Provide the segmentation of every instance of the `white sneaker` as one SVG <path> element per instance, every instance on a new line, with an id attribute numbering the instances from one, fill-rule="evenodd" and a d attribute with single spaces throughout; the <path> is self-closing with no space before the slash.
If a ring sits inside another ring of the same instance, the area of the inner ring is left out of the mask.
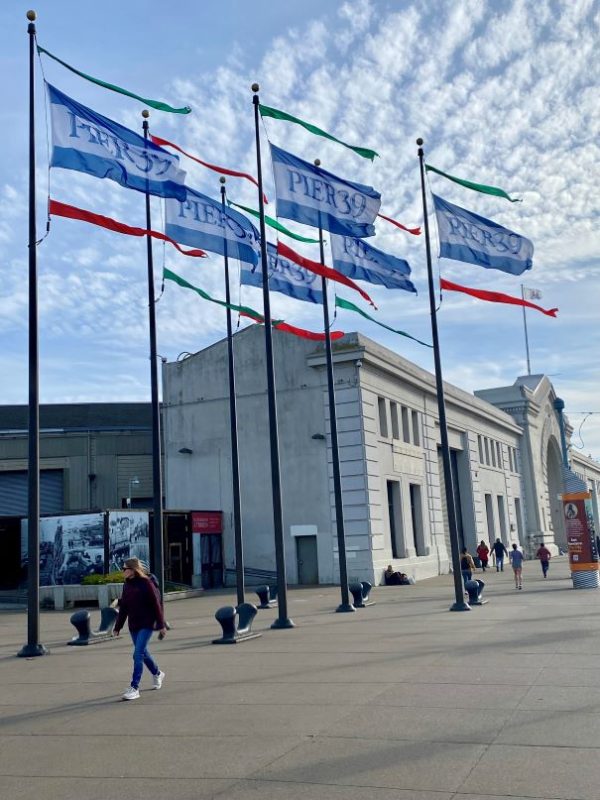
<path id="1" fill-rule="evenodd" d="M 159 670 L 159 674 L 153 676 L 153 689 L 157 690 L 161 689 L 165 676 L 165 673 Z"/>
<path id="2" fill-rule="evenodd" d="M 124 693 L 121 698 L 128 701 L 131 700 L 139 699 L 140 695 L 139 689 L 132 686 L 130 686 Z"/>

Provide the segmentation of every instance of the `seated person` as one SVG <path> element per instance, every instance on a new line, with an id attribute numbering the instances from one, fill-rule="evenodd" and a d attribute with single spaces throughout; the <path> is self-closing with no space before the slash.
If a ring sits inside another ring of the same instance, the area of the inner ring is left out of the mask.
<path id="1" fill-rule="evenodd" d="M 394 570 L 391 564 L 386 568 L 385 574 L 384 572 L 385 585 L 409 585 L 408 577 L 403 573 Z"/>

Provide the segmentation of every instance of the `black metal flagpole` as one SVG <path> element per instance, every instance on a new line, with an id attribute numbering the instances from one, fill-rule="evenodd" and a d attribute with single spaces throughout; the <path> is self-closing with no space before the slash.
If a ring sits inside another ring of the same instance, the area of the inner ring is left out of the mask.
<path id="1" fill-rule="evenodd" d="M 278 617 L 272 625 L 273 629 L 295 627 L 287 612 L 287 587 L 283 522 L 280 465 L 273 350 L 269 288 L 266 233 L 264 211 L 259 119 L 259 85 L 255 82 L 252 86 L 255 124 L 259 208 L 260 216 L 261 260 L 263 291 L 265 340 L 270 441 L 271 473 L 276 564 L 277 569 L 278 609 Z"/>
<path id="2" fill-rule="evenodd" d="M 418 147 L 426 247 L 426 253 L 432 334 L 439 421 L 446 499 L 455 593 L 455 603 L 450 607 L 450 611 L 468 611 L 471 607 L 465 602 L 460 563 L 458 533 L 447 427 L 443 382 L 436 312 L 428 217 L 425 182 L 423 140 L 419 137 L 416 141 Z"/>
<path id="3" fill-rule="evenodd" d="M 330 437 L 332 453 L 332 463 L 338 549 L 338 557 L 340 577 L 341 603 L 336 609 L 336 613 L 353 612 L 356 610 L 349 598 L 344 520 L 338 444 L 334 380 L 331 339 L 329 335 L 330 331 L 330 325 L 327 290 L 327 279 L 322 275 L 323 310 L 325 341 L 327 382 L 330 425 Z M 319 224 L 320 262 L 325 267 L 323 230 Z M 314 163 L 318 167 L 322 163 L 317 158 Z"/>
<path id="4" fill-rule="evenodd" d="M 233 517 L 235 552 L 237 602 L 240 606 L 245 600 L 243 547 L 242 532 L 240 486 L 236 399 L 232 322 L 230 304 L 230 291 L 229 266 L 226 235 L 224 237 L 225 298 L 227 305 L 227 335 L 228 357 L 229 393 L 230 427 L 232 468 Z M 226 178 L 221 176 L 221 194 L 223 217 L 226 213 Z"/>
<path id="5" fill-rule="evenodd" d="M 161 598 L 164 599 L 164 558 L 161 453 L 160 410 L 158 379 L 155 299 L 152 239 L 147 233 L 147 266 L 149 321 L 152 423 L 153 509 L 153 562 L 150 567 L 157 580 Z M 145 195 L 146 217 L 146 230 L 151 231 L 150 195 L 147 189 Z M 148 119 L 150 114 L 147 110 L 142 110 L 144 139 L 147 144 L 149 130 Z"/>
<path id="6" fill-rule="evenodd" d="M 28 434 L 28 628 L 27 644 L 17 653 L 19 657 L 41 656 L 49 652 L 40 641 L 39 589 L 40 505 L 39 460 L 39 361 L 36 232 L 35 136 L 35 85 L 34 62 L 36 28 L 35 27 L 36 11 L 27 11 L 29 43 L 29 232 L 28 240 L 29 256 L 29 411 Z"/>

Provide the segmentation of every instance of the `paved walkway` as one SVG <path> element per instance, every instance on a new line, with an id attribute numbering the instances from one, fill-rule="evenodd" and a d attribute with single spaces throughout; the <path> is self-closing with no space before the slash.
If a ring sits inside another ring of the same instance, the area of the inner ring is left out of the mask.
<path id="1" fill-rule="evenodd" d="M 52 655 L 28 661 L 13 657 L 26 637 L 24 612 L 0 612 L 0 798 L 11 800 L 116 800 L 123 797 L 133 800 L 247 800 L 417 800 L 553 798 L 600 799 L 600 592 L 571 590 L 565 559 L 556 559 L 545 582 L 537 563 L 525 563 L 523 591 L 514 591 L 511 572 L 486 574 L 488 604 L 463 614 L 446 611 L 453 597 L 451 578 L 444 576 L 412 586 L 374 589 L 375 605 L 345 616 L 331 613 L 339 599 L 339 589 L 320 588 L 289 591 L 289 612 L 298 626 L 291 630 L 269 630 L 276 611 L 260 611 L 256 627 L 264 636 L 237 646 L 215 647 L 209 641 L 218 633 L 213 611 L 233 599 L 232 595 L 211 596 L 168 604 L 168 616 L 174 627 L 166 640 L 152 648 L 167 676 L 162 691 L 151 691 L 148 678 L 139 701 L 127 703 L 118 700 L 129 679 L 130 647 L 126 638 L 80 649 L 64 646 L 71 634 L 67 612 L 42 613 L 43 642 L 52 646 Z"/>

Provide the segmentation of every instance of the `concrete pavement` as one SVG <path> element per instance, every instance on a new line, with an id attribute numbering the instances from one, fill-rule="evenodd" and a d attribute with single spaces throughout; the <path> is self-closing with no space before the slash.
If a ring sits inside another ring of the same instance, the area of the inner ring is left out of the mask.
<path id="1" fill-rule="evenodd" d="M 167 676 L 162 690 L 154 692 L 145 676 L 140 700 L 127 703 L 118 699 L 129 682 L 131 647 L 127 637 L 84 648 L 68 648 L 70 612 L 42 612 L 42 641 L 51 647 L 52 655 L 28 661 L 14 657 L 27 638 L 25 613 L 0 611 L 0 798 L 64 800 L 168 799 L 355 800 L 483 800 L 538 798 L 578 800 L 600 800 L 600 591 L 572 590 L 565 558 L 552 560 L 549 578 L 543 581 L 538 562 L 525 562 L 523 591 L 515 591 L 511 571 L 485 573 L 487 605 L 465 613 L 448 613 L 453 596 L 452 577 L 444 576 L 412 586 L 374 589 L 376 605 L 345 615 L 334 614 L 340 590 L 329 586 L 289 591 L 289 612 L 297 627 L 290 630 L 269 630 L 277 610 L 260 611 L 254 627 L 263 637 L 234 646 L 218 647 L 209 643 L 219 632 L 213 611 L 235 600 L 233 592 L 167 604 L 173 629 L 164 642 L 153 641 L 152 650 Z"/>

